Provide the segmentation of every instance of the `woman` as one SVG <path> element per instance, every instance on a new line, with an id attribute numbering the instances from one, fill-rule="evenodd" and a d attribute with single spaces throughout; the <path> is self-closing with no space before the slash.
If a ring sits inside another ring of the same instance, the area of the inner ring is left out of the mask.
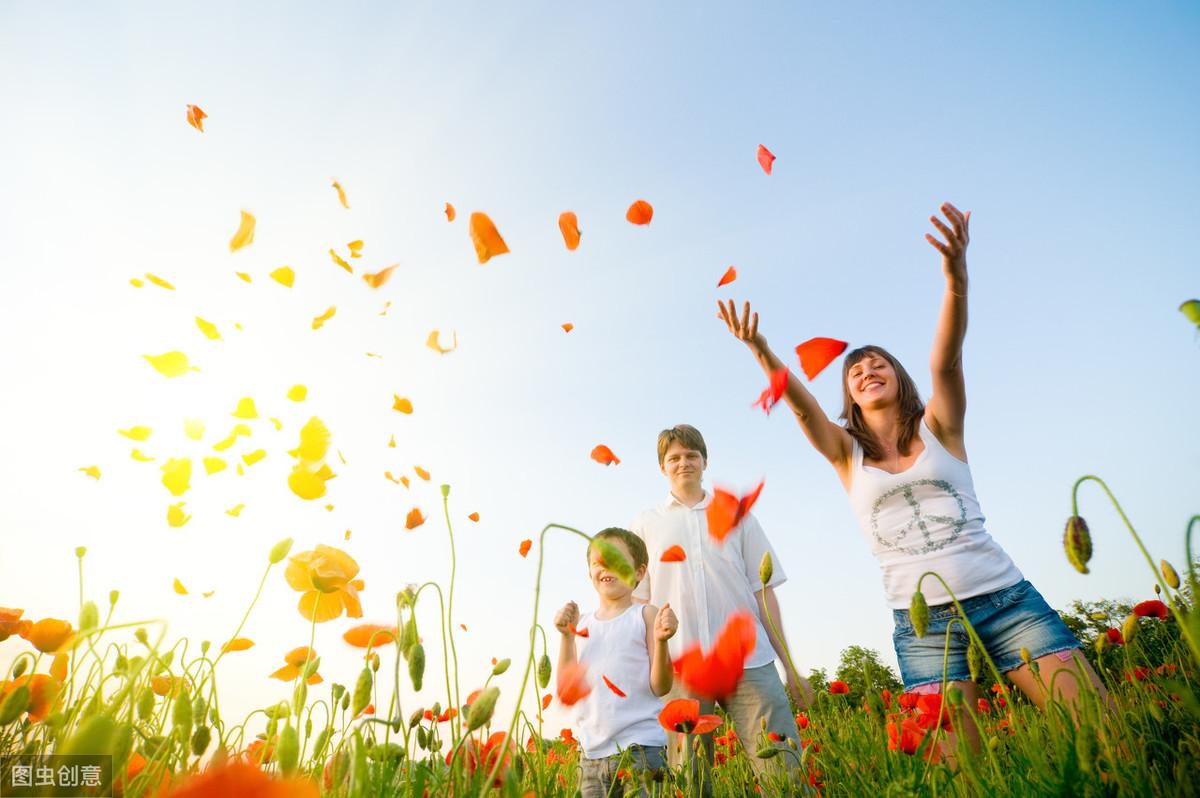
<path id="1" fill-rule="evenodd" d="M 1051 683 L 1057 697 L 1072 706 L 1081 690 L 1075 675 L 1078 666 L 1103 694 L 1103 686 L 1085 659 L 1077 653 L 1080 644 L 985 529 L 966 460 L 963 432 L 966 399 L 962 363 L 962 344 L 967 326 L 967 249 L 970 219 L 948 202 L 940 207 L 948 223 L 929 217 L 946 242 L 926 233 L 926 240 L 942 254 L 946 283 L 931 356 L 933 394 L 926 405 L 902 365 L 881 347 L 865 346 L 849 353 L 843 363 L 843 428 L 828 419 L 815 399 L 790 372 L 785 397 L 810 443 L 831 462 L 847 492 L 853 509 L 882 570 L 885 591 L 895 619 L 894 642 L 905 688 L 917 692 L 938 692 L 942 678 L 946 629 L 957 612 L 942 582 L 930 575 L 920 585 L 930 607 L 928 634 L 916 637 L 908 610 L 920 575 L 933 570 L 950 586 L 995 663 L 1038 707 L 1044 706 Z M 746 343 L 768 375 L 784 366 L 758 331 L 758 316 L 747 302 L 739 319 L 732 300 L 719 311 L 732 333 Z M 952 631 L 946 678 L 963 691 L 966 705 L 974 707 L 978 696 L 967 662 L 968 637 L 958 623 Z M 1036 674 L 1023 659 L 1022 648 L 1038 667 Z M 973 743 L 977 740 L 973 724 L 966 724 Z"/>

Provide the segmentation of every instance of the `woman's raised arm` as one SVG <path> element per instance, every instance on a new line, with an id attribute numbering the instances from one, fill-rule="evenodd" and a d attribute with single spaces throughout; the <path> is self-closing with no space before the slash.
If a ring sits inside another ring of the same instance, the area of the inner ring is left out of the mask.
<path id="1" fill-rule="evenodd" d="M 835 468 L 844 481 L 849 472 L 852 446 L 850 435 L 827 417 L 817 401 L 789 369 L 787 386 L 784 397 L 809 441 Z M 751 313 L 750 302 L 745 302 L 741 318 L 737 314 L 734 301 L 729 299 L 728 306 L 718 301 L 719 315 L 734 336 L 746 343 L 767 376 L 785 366 L 768 345 L 766 339 L 758 330 L 758 312 Z"/>
<path id="2" fill-rule="evenodd" d="M 927 420 L 943 444 L 958 445 L 954 448 L 962 449 L 962 437 L 966 403 L 965 385 L 962 366 L 962 346 L 967 326 L 967 302 L 968 284 L 966 252 L 969 241 L 969 211 L 965 215 L 950 203 L 943 203 L 940 208 L 949 223 L 949 227 L 934 215 L 929 219 L 946 240 L 945 244 L 930 233 L 925 235 L 926 240 L 942 254 L 946 284 L 931 353 L 932 394 L 927 407 Z"/>

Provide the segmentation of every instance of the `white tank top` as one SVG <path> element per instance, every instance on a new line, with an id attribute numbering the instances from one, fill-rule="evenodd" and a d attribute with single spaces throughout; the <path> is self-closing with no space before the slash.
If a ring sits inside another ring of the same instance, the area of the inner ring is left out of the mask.
<path id="1" fill-rule="evenodd" d="M 597 619 L 593 613 L 584 614 L 577 625 L 580 630 L 587 629 L 588 637 L 576 637 L 579 662 L 587 668 L 587 679 L 592 689 L 590 694 L 572 707 L 572 720 L 586 758 L 595 759 L 613 755 L 630 745 L 666 746 L 666 735 L 657 718 L 663 704 L 651 691 L 649 682 L 650 656 L 646 643 L 646 627 L 643 615 L 643 605 L 635 603 L 620 615 L 608 620 Z M 606 677 L 626 695 L 622 698 L 606 685 L 602 677 Z"/>
<path id="2" fill-rule="evenodd" d="M 985 529 L 985 520 L 976 497 L 969 466 L 948 452 L 922 419 L 918 430 L 925 447 L 911 467 L 897 475 L 863 464 L 864 451 L 857 441 L 853 441 L 850 503 L 873 554 L 879 562 L 888 604 L 894 609 L 908 608 L 922 572 L 937 571 L 960 600 L 981 595 L 1015 585 L 1024 579 L 1017 567 Z M 951 599 L 938 580 L 929 575 L 920 585 L 929 605 L 947 604 Z"/>

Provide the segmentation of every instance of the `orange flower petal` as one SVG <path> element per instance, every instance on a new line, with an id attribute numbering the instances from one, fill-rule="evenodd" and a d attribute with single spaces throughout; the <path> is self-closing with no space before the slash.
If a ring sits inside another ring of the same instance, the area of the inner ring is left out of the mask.
<path id="1" fill-rule="evenodd" d="M 468 515 L 468 517 L 470 520 L 477 523 L 480 518 L 479 512 L 473 512 Z"/>
<path id="2" fill-rule="evenodd" d="M 678 545 L 674 545 L 663 552 L 660 558 L 660 562 L 681 562 L 686 560 L 686 555 L 682 547 Z"/>
<path id="3" fill-rule="evenodd" d="M 737 279 L 737 272 L 735 266 L 730 266 L 718 282 L 717 287 L 721 287 L 731 283 Z"/>
<path id="4" fill-rule="evenodd" d="M 474 244 L 479 264 L 485 264 L 490 258 L 510 252 L 508 248 L 491 219 L 483 212 L 473 212 L 470 217 L 469 228 L 471 238 Z"/>
<path id="5" fill-rule="evenodd" d="M 208 117 L 205 112 L 197 106 L 189 104 L 187 106 L 187 120 L 188 124 L 203 133 L 203 120 Z"/>
<path id="6" fill-rule="evenodd" d="M 785 392 L 788 383 L 789 371 L 785 366 L 772 371 L 768 388 L 763 391 L 758 399 L 751 406 L 761 406 L 765 412 L 769 414 L 771 410 L 778 402 Z"/>
<path id="7" fill-rule="evenodd" d="M 586 628 L 582 629 L 578 629 L 572 624 L 568 624 L 568 628 L 571 633 L 577 637 L 586 638 L 590 637 L 590 631 Z"/>
<path id="8" fill-rule="evenodd" d="M 570 251 L 576 250 L 579 245 L 581 236 L 578 226 L 578 222 L 575 212 L 568 211 L 560 214 L 558 222 L 566 247 Z"/>
<path id="9" fill-rule="evenodd" d="M 608 446 L 602 444 L 595 446 L 590 455 L 592 459 L 601 464 L 606 466 L 616 464 L 620 464 L 620 460 L 612 451 Z"/>
<path id="10" fill-rule="evenodd" d="M 739 499 L 723 489 L 714 488 L 712 500 L 706 510 L 706 515 L 710 535 L 718 541 L 724 541 L 725 537 L 742 521 L 756 501 L 765 483 L 761 481 L 754 490 Z"/>
<path id="11" fill-rule="evenodd" d="M 332 183 L 332 187 L 336 190 L 339 202 L 345 209 L 349 209 L 347 198 L 344 190 L 339 181 L 335 180 Z"/>
<path id="12" fill-rule="evenodd" d="M 528 539 L 521 541 L 519 548 L 519 553 L 522 558 L 527 556 L 532 546 L 532 541 Z"/>
<path id="13" fill-rule="evenodd" d="M 808 379 L 812 380 L 847 348 L 847 342 L 829 338 L 815 337 L 797 346 L 795 350 L 799 358 L 801 366 Z"/>
<path id="14" fill-rule="evenodd" d="M 376 273 L 361 275 L 363 280 L 372 288 L 378 288 L 386 283 L 395 269 L 400 265 L 396 263 Z"/>
<path id="15" fill-rule="evenodd" d="M 394 395 L 394 403 L 392 409 L 405 414 L 411 414 L 413 411 L 413 404 L 409 399 L 399 397 L 398 395 Z"/>
<path id="16" fill-rule="evenodd" d="M 353 269 L 350 264 L 338 255 L 334 249 L 330 249 L 329 253 L 333 262 L 347 272 L 353 274 Z"/>
<path id="17" fill-rule="evenodd" d="M 569 322 L 561 325 L 562 329 L 567 333 L 571 332 L 574 328 L 574 324 Z"/>
<path id="18" fill-rule="evenodd" d="M 430 481 L 430 473 L 421 467 L 414 464 L 414 470 L 417 476 L 426 481 Z"/>
<path id="19" fill-rule="evenodd" d="M 545 711 L 549 706 L 552 700 L 552 696 L 549 692 L 543 696 L 542 701 L 542 710 Z"/>
<path id="20" fill-rule="evenodd" d="M 566 706 L 572 706 L 591 693 L 591 687 L 588 682 L 586 668 L 578 662 L 573 662 L 559 669 L 557 683 L 557 692 L 560 702 Z"/>
<path id="21" fill-rule="evenodd" d="M 361 648 L 378 647 L 395 641 L 397 637 L 397 631 L 395 627 L 376 624 L 363 624 L 346 631 L 343 635 L 343 639 L 350 645 Z"/>
<path id="22" fill-rule="evenodd" d="M 653 208 L 648 202 L 639 199 L 630 205 L 627 211 L 626 218 L 630 223 L 637 225 L 649 225 L 653 216 Z"/>
<path id="23" fill-rule="evenodd" d="M 619 697 L 623 698 L 627 697 L 625 693 L 603 674 L 602 679 L 606 686 L 615 694 Z"/>
<path id="24" fill-rule="evenodd" d="M 445 204 L 444 212 L 446 216 L 448 222 L 453 222 L 456 217 L 456 211 L 454 207 L 451 203 L 447 202 Z"/>
<path id="25" fill-rule="evenodd" d="M 426 520 L 419 508 L 414 508 L 407 514 L 406 521 L 406 529 L 411 530 L 423 524 Z"/>
<path id="26" fill-rule="evenodd" d="M 763 170 L 767 175 L 771 175 L 773 163 L 776 157 L 764 146 L 760 144 L 757 149 L 757 160 Z"/>
<path id="27" fill-rule="evenodd" d="M 222 652 L 234 652 L 247 650 L 253 646 L 254 642 L 247 638 L 235 638 L 222 645 Z"/>

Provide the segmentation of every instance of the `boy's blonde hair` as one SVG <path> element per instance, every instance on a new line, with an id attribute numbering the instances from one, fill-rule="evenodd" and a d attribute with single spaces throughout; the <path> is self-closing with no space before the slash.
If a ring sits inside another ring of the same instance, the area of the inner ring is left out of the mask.
<path id="1" fill-rule="evenodd" d="M 699 451 L 707 462 L 707 449 L 702 435 L 695 427 L 685 424 L 680 424 L 659 433 L 657 447 L 660 468 L 664 462 L 666 453 L 672 442 L 677 441 L 689 449 Z"/>
<path id="2" fill-rule="evenodd" d="M 593 538 L 599 538 L 611 541 L 619 541 L 625 544 L 633 558 L 632 564 L 635 572 L 640 568 L 648 566 L 648 553 L 645 543 L 639 536 L 628 530 L 616 527 L 609 527 L 595 534 Z M 587 552 L 588 561 L 590 565 L 590 553 L 593 546 L 589 545 Z"/>

